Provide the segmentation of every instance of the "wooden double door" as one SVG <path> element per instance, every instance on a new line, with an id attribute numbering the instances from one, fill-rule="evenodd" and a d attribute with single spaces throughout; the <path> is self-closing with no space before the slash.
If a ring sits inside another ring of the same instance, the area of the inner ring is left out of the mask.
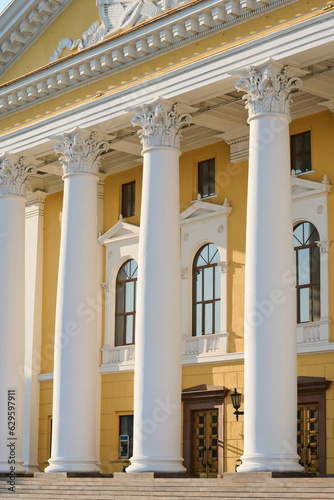
<path id="1" fill-rule="evenodd" d="M 218 409 L 213 409 L 211 410 L 200 410 L 192 412 L 192 441 L 193 445 L 192 452 L 192 471 L 202 477 L 216 477 L 218 472 L 218 444 L 219 414 Z"/>
<path id="2" fill-rule="evenodd" d="M 319 448 L 320 441 L 319 430 L 319 403 L 311 403 L 309 404 L 299 404 L 297 410 L 297 452 L 301 458 L 300 459 L 300 463 L 304 468 L 306 473 L 314 473 L 319 474 L 319 455 L 320 457 Z"/>

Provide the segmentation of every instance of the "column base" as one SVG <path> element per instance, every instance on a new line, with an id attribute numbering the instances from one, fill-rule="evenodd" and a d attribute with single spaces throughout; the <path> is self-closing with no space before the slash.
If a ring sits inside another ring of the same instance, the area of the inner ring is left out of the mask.
<path id="1" fill-rule="evenodd" d="M 62 472 L 75 473 L 101 473 L 100 469 L 97 465 L 97 461 L 81 460 L 76 458 L 70 459 L 64 459 L 60 458 L 52 459 L 52 457 L 49 461 L 49 466 L 45 469 L 44 473 L 58 473 Z"/>
<path id="2" fill-rule="evenodd" d="M 134 457 L 130 459 L 131 465 L 125 469 L 127 473 L 144 473 L 148 472 L 165 473 L 179 473 L 183 474 L 186 473 L 186 468 L 182 465 L 183 459 L 182 457 L 173 459 L 167 459 L 162 457 L 158 457 L 136 458 Z"/>
<path id="3" fill-rule="evenodd" d="M 11 466 L 15 468 L 14 474 L 24 474 L 26 473 L 26 469 L 23 466 L 23 461 L 21 462 L 17 462 L 14 464 L 8 464 L 8 461 L 4 462 L 1 462 L 0 460 L 0 473 L 2 474 L 13 473 L 13 470 L 11 470 Z"/>
<path id="4" fill-rule="evenodd" d="M 39 468 L 38 464 L 34 465 L 30 465 L 25 463 L 23 465 L 25 469 L 27 474 L 29 473 L 29 474 L 33 473 L 32 474 L 39 472 Z"/>
<path id="5" fill-rule="evenodd" d="M 257 456 L 245 456 L 241 457 L 242 464 L 238 466 L 237 471 L 238 473 L 247 472 L 284 472 L 303 473 L 305 469 L 298 463 L 300 459 L 299 455 L 287 456 L 276 456 L 278 457 L 268 456 L 259 455 Z"/>

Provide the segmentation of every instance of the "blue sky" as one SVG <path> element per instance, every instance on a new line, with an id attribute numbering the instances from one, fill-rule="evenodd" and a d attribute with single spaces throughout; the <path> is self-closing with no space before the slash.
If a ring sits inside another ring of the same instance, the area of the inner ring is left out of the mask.
<path id="1" fill-rule="evenodd" d="M 10 2 L 11 4 L 11 0 L 0 0 L 0 12 L 2 12 L 6 7 Z"/>

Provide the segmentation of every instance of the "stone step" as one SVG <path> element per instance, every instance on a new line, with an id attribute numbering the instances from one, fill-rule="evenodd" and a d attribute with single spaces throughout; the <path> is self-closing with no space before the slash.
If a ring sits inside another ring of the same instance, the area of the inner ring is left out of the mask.
<path id="1" fill-rule="evenodd" d="M 260 474 L 244 475 L 227 474 L 222 478 L 205 479 L 201 478 L 154 478 L 153 474 L 131 476 L 124 474 L 116 474 L 114 478 L 67 478 L 65 474 L 39 475 L 33 478 L 16 477 L 16 494 L 8 491 L 9 483 L 4 478 L 0 478 L 0 499 L 25 500 L 160 500 L 184 500 L 200 498 L 204 500 L 297 500 L 334 500 L 334 478 L 272 478 L 270 474 L 262 473 Z"/>

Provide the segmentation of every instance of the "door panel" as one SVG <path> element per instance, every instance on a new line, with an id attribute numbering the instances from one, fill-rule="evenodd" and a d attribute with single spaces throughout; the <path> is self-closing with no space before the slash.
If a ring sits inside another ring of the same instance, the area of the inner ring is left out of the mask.
<path id="1" fill-rule="evenodd" d="M 192 468 L 194 473 L 199 474 L 204 477 L 215 477 L 218 472 L 218 409 L 212 409 L 214 410 L 194 411 L 192 413 Z"/>
<path id="2" fill-rule="evenodd" d="M 300 462 L 304 467 L 306 472 L 319 474 L 319 406 L 316 402 L 312 404 L 304 404 L 298 405 L 297 414 L 297 452 L 301 458 Z"/>

